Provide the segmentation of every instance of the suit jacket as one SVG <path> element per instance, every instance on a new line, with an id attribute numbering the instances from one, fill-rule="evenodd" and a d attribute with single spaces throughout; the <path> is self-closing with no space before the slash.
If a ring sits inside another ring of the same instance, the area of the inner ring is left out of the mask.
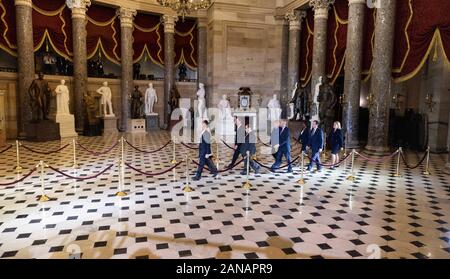
<path id="1" fill-rule="evenodd" d="M 241 150 L 241 154 L 242 156 L 246 156 L 246 152 L 249 151 L 251 155 L 257 154 L 256 153 L 256 135 L 253 131 L 248 134 L 246 133 L 245 139 L 245 143 L 242 144 Z"/>
<path id="2" fill-rule="evenodd" d="M 284 152 L 290 152 L 291 148 L 290 139 L 290 130 L 287 126 L 283 129 L 282 127 L 279 127 L 279 151 Z"/>
<path id="3" fill-rule="evenodd" d="M 333 129 L 331 133 L 331 143 L 332 149 L 337 148 L 335 149 L 339 149 L 343 147 L 343 139 L 342 130 L 337 128 L 335 132 L 334 129 Z"/>
<path id="4" fill-rule="evenodd" d="M 309 138 L 308 142 L 308 146 L 311 148 L 313 153 L 316 153 L 320 150 L 318 149 L 323 149 L 324 143 L 323 132 L 321 128 L 317 128 L 314 134 L 312 129 L 311 129 Z"/>
<path id="5" fill-rule="evenodd" d="M 303 131 L 304 132 L 300 132 L 299 140 L 298 140 L 302 145 L 302 150 L 304 151 L 306 150 L 306 146 L 308 146 L 310 130 L 306 127 Z"/>
<path id="6" fill-rule="evenodd" d="M 245 141 L 246 131 L 245 132 L 245 127 L 246 126 L 242 125 L 238 128 L 236 127 L 235 141 L 234 142 L 237 146 L 239 149 Z"/>
<path id="7" fill-rule="evenodd" d="M 212 154 L 211 149 L 211 135 L 209 131 L 206 131 L 202 134 L 201 139 L 199 145 L 199 158 L 203 158 L 208 154 Z"/>

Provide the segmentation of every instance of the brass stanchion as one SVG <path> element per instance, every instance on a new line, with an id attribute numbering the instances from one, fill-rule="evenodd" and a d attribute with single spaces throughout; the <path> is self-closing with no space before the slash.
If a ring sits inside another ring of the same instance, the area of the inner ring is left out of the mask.
<path id="1" fill-rule="evenodd" d="M 21 173 L 23 169 L 20 164 L 20 154 L 19 150 L 20 144 L 18 140 L 16 140 L 16 162 L 17 162 L 15 170 L 16 173 Z"/>
<path id="2" fill-rule="evenodd" d="M 325 132 L 324 134 L 324 138 L 323 151 L 321 155 L 322 155 L 322 158 L 325 162 L 326 158 L 326 146 L 327 148 L 326 141 L 326 137 L 327 139 L 326 134 Z"/>
<path id="3" fill-rule="evenodd" d="M 186 161 L 185 162 L 186 170 L 185 168 L 186 182 L 184 189 L 183 187 L 183 192 L 188 193 L 194 191 L 190 186 L 189 181 L 189 162 L 188 155 L 186 155 L 185 158 Z"/>
<path id="4" fill-rule="evenodd" d="M 243 188 L 247 189 L 245 190 L 250 190 L 252 188 L 252 184 L 249 181 L 249 172 L 250 164 L 249 166 L 250 160 L 250 151 L 247 151 L 246 154 L 247 155 L 246 158 L 247 162 L 246 167 L 246 181 L 243 185 Z"/>
<path id="5" fill-rule="evenodd" d="M 306 184 L 305 183 L 304 176 L 304 153 L 305 152 L 301 151 L 301 165 L 300 174 L 300 178 L 297 182 L 297 184 L 302 185 Z"/>
<path id="6" fill-rule="evenodd" d="M 116 193 L 116 196 L 123 197 L 123 196 L 127 196 L 127 194 L 124 190 L 123 192 L 124 182 L 124 174 L 125 170 L 124 168 L 125 164 L 124 153 L 124 145 L 125 139 L 124 141 L 123 135 L 120 140 L 121 144 L 121 156 L 119 168 L 119 192 Z"/>
<path id="7" fill-rule="evenodd" d="M 176 146 L 175 141 L 172 140 L 173 144 L 173 157 L 171 161 L 169 162 L 172 164 L 177 164 L 176 155 Z"/>
<path id="8" fill-rule="evenodd" d="M 400 172 L 399 168 L 400 170 L 400 158 L 402 153 L 402 149 L 403 148 L 399 147 L 398 152 L 397 160 L 396 173 L 392 176 L 396 177 L 400 177 L 401 176 L 399 170 Z"/>
<path id="9" fill-rule="evenodd" d="M 430 152 L 430 148 L 428 145 L 427 150 L 427 156 L 426 161 L 425 172 L 424 170 L 423 175 L 430 175 L 429 168 L 429 164 Z"/>
<path id="10" fill-rule="evenodd" d="M 74 139 L 72 140 L 73 150 L 73 166 L 71 166 L 75 169 L 77 169 L 79 167 L 77 163 L 76 156 L 76 140 Z"/>
<path id="11" fill-rule="evenodd" d="M 352 153 L 352 157 L 351 168 L 351 172 L 350 176 L 347 177 L 348 182 L 349 181 L 353 181 L 355 180 L 354 171 L 354 167 L 355 155 L 355 151 L 353 148 Z"/>
<path id="12" fill-rule="evenodd" d="M 40 161 L 40 162 L 36 167 L 40 168 L 40 173 L 41 191 L 41 195 L 39 199 L 40 202 L 45 202 L 50 201 L 50 198 L 46 195 L 45 194 L 44 176 L 45 169 L 44 171 L 45 165 L 43 161 Z"/>
<path id="13" fill-rule="evenodd" d="M 219 169 L 220 162 L 219 155 L 219 142 L 216 138 L 216 157 L 215 161 L 216 165 L 216 168 Z"/>

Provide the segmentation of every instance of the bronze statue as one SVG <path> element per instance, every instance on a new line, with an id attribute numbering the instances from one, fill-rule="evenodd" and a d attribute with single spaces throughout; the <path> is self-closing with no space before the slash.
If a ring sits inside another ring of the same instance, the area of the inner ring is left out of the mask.
<path id="1" fill-rule="evenodd" d="M 308 114 L 308 108 L 309 104 L 308 95 L 306 88 L 301 87 L 296 89 L 295 93 L 292 98 L 289 104 L 293 104 L 293 114 L 291 119 L 294 120 L 305 120 Z"/>
<path id="2" fill-rule="evenodd" d="M 49 110 L 50 110 L 51 90 L 49 86 L 47 81 L 44 80 L 44 75 L 41 73 L 38 74 L 38 79 L 33 80 L 32 84 L 30 86 L 28 91 L 30 99 L 30 104 L 32 112 L 32 122 L 37 122 L 41 120 L 48 120 Z"/>
<path id="3" fill-rule="evenodd" d="M 87 125 L 97 125 L 99 121 L 98 117 L 97 119 L 98 107 L 95 98 L 90 90 L 84 96 L 85 121 Z"/>
<path id="4" fill-rule="evenodd" d="M 170 108 L 169 115 L 171 115 L 173 111 L 177 108 L 179 108 L 179 100 L 181 96 L 176 86 L 177 85 L 173 85 L 171 90 L 170 91 L 170 97 L 169 104 Z"/>
<path id="5" fill-rule="evenodd" d="M 333 91 L 333 89 L 329 83 L 326 82 L 321 85 L 318 98 L 319 106 L 319 117 L 323 125 L 324 132 L 329 133 L 331 132 L 332 126 L 335 119 L 335 108 L 337 101 L 337 99 Z"/>
<path id="6" fill-rule="evenodd" d="M 131 95 L 130 97 L 131 109 L 131 118 L 134 119 L 140 119 L 142 116 L 142 111 L 141 109 L 143 104 L 142 99 L 142 93 L 139 89 L 139 86 L 135 86 L 134 90 Z"/>

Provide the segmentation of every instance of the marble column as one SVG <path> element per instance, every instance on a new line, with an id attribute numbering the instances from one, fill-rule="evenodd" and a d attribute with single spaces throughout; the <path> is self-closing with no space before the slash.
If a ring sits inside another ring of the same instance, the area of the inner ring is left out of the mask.
<path id="1" fill-rule="evenodd" d="M 34 50 L 33 43 L 32 7 L 32 0 L 15 0 L 16 24 L 17 48 L 18 75 L 17 90 L 17 114 L 18 138 L 22 139 L 26 138 L 25 125 L 31 118 L 31 109 L 29 106 L 29 101 L 28 90 L 35 76 Z"/>
<path id="2" fill-rule="evenodd" d="M 289 47 L 289 24 L 285 17 L 276 17 L 277 25 L 281 27 L 281 38 L 282 42 L 281 47 L 281 73 L 280 77 L 281 79 L 280 86 L 280 91 L 279 98 L 281 107 L 286 108 L 288 101 L 288 81 Z"/>
<path id="3" fill-rule="evenodd" d="M 208 93 L 209 92 L 209 88 L 207 84 L 208 79 L 207 60 L 207 18 L 198 18 L 198 56 L 197 61 L 198 65 L 197 72 L 197 89 L 199 83 L 204 83 L 205 87 L 206 106 L 209 107 L 211 99 Z"/>
<path id="4" fill-rule="evenodd" d="M 359 145 L 358 135 L 359 125 L 359 110 L 361 85 L 362 63 L 364 26 L 365 14 L 366 0 L 349 0 L 349 16 L 347 32 L 347 45 L 345 61 L 344 99 L 343 110 L 343 128 L 346 134 L 346 140 L 347 148 L 357 148 Z"/>
<path id="5" fill-rule="evenodd" d="M 73 102 L 75 110 L 74 112 L 75 118 L 75 128 L 78 133 L 82 133 L 84 124 L 83 103 L 83 97 L 87 90 L 87 55 L 86 38 L 87 34 L 86 27 L 86 10 L 91 4 L 90 0 L 67 0 L 67 5 L 72 11 L 72 25 L 73 47 L 73 81 L 74 85 L 73 90 Z"/>
<path id="6" fill-rule="evenodd" d="M 311 90 L 312 94 L 314 94 L 314 90 L 319 79 L 319 77 L 323 77 L 323 80 L 326 81 L 326 61 L 327 39 L 327 30 L 328 14 L 330 6 L 334 3 L 334 0 L 311 0 L 309 5 L 313 8 L 314 14 L 314 35 L 313 48 L 312 67 Z"/>
<path id="7" fill-rule="evenodd" d="M 167 15 L 163 15 L 162 18 L 164 26 L 164 62 L 165 66 L 164 71 L 164 96 L 163 100 L 164 104 L 164 111 L 163 122 L 165 128 L 169 128 L 170 124 L 169 107 L 170 91 L 174 84 L 175 86 L 175 76 L 174 55 L 175 57 L 174 48 L 175 41 L 174 37 L 175 27 L 175 23 L 178 19 L 178 16 Z"/>
<path id="8" fill-rule="evenodd" d="M 289 42 L 288 65 L 288 79 L 287 88 L 290 94 L 294 88 L 296 84 L 299 80 L 299 67 L 300 45 L 300 38 L 301 24 L 302 20 L 306 17 L 306 11 L 293 11 L 285 15 L 286 20 L 288 20 L 289 24 Z M 291 97 L 288 93 L 288 102 Z"/>
<path id="9" fill-rule="evenodd" d="M 373 153 L 383 154 L 389 151 L 388 143 L 389 121 L 389 112 L 391 100 L 390 87 L 392 80 L 391 76 L 392 72 L 393 43 L 395 28 L 396 0 L 385 0 L 377 11 L 375 26 L 374 58 L 372 71 L 370 92 L 371 91 L 373 98 L 373 104 L 369 110 L 369 128 L 368 141 L 366 149 Z"/>
<path id="10" fill-rule="evenodd" d="M 121 32 L 121 67 L 122 71 L 121 80 L 121 110 L 122 114 L 120 123 L 120 131 L 126 132 L 128 127 L 128 120 L 130 117 L 129 113 L 130 109 L 129 98 L 128 96 L 132 93 L 134 84 L 133 79 L 133 19 L 137 12 L 132 9 L 122 7 L 117 10 L 117 14 L 120 18 Z"/>
<path id="11" fill-rule="evenodd" d="M 448 154 L 447 163 L 446 163 L 444 171 L 445 173 L 450 175 L 450 127 L 448 130 L 447 145 L 447 147 L 449 152 Z M 449 119 L 448 122 L 450 126 L 450 114 L 449 116 Z"/>

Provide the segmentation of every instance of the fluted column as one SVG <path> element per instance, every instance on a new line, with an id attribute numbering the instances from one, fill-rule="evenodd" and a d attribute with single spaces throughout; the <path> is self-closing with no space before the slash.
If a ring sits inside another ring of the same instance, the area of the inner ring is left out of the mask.
<path id="1" fill-rule="evenodd" d="M 197 72 L 198 77 L 197 78 L 197 89 L 199 83 L 203 83 L 205 86 L 205 90 L 206 104 L 209 108 L 210 104 L 209 87 L 207 84 L 207 72 L 208 74 L 207 65 L 207 18 L 198 18 L 198 57 L 197 61 L 198 65 Z"/>
<path id="2" fill-rule="evenodd" d="M 373 59 L 373 66 L 371 80 L 371 91 L 373 98 L 373 104 L 370 108 L 369 113 L 369 128 L 368 141 L 366 149 L 375 153 L 384 153 L 388 151 L 389 113 L 391 99 L 390 92 L 393 50 L 393 42 L 395 30 L 395 22 L 396 0 L 385 0 L 377 10 L 375 26 L 375 38 Z"/>
<path id="3" fill-rule="evenodd" d="M 15 0 L 16 24 L 17 48 L 18 73 L 17 104 L 17 114 L 18 136 L 20 138 L 26 138 L 25 127 L 25 123 L 31 119 L 31 110 L 29 106 L 29 97 L 27 91 L 35 76 L 34 49 L 33 44 L 32 9 L 32 0 Z"/>
<path id="4" fill-rule="evenodd" d="M 87 55 L 86 38 L 87 34 L 86 27 L 86 10 L 91 4 L 90 0 L 67 0 L 66 2 L 68 7 L 72 10 L 72 25 L 73 47 L 73 84 L 74 82 L 73 101 L 75 110 L 74 114 L 75 116 L 75 125 L 77 133 L 82 133 L 84 124 L 83 118 L 83 96 L 87 91 Z"/>
<path id="5" fill-rule="evenodd" d="M 133 81 L 133 19 L 136 14 L 136 10 L 131 9 L 123 7 L 117 10 L 117 14 L 120 18 L 121 32 L 121 67 L 122 71 L 121 80 L 121 109 L 122 113 L 120 129 L 122 132 L 126 132 L 128 127 L 129 111 L 129 100 L 128 96 L 132 93 L 134 84 Z"/>
<path id="6" fill-rule="evenodd" d="M 300 45 L 300 38 L 301 24 L 302 20 L 306 17 L 306 11 L 293 11 L 285 15 L 285 17 L 289 23 L 289 35 L 288 74 L 288 82 L 287 87 L 289 92 L 294 88 L 296 83 L 298 83 L 299 79 L 299 67 Z M 283 107 L 287 106 L 284 102 Z"/>
<path id="7" fill-rule="evenodd" d="M 310 0 L 310 6 L 312 6 L 314 13 L 314 33 L 313 50 L 312 65 L 311 92 L 314 92 L 315 87 L 318 82 L 320 76 L 324 77 L 323 78 L 325 82 L 326 78 L 326 61 L 327 39 L 327 30 L 328 12 L 330 7 L 334 2 L 334 0 Z"/>
<path id="8" fill-rule="evenodd" d="M 346 132 L 347 148 L 357 148 L 359 144 L 358 136 L 359 122 L 359 110 L 361 85 L 362 63 L 364 26 L 365 14 L 366 0 L 349 0 L 349 16 L 347 32 L 347 45 L 345 61 L 344 99 L 343 112 L 343 121 L 344 131 Z"/>
<path id="9" fill-rule="evenodd" d="M 175 41 L 174 37 L 175 27 L 175 23 L 178 19 L 178 17 L 170 15 L 163 15 L 162 18 L 164 26 L 164 40 L 165 44 L 164 47 L 164 61 L 165 65 L 164 78 L 164 114 L 163 119 L 164 127 L 169 128 L 170 125 L 169 106 L 170 91 L 175 82 L 175 78 L 174 55 L 175 57 L 174 48 Z"/>

